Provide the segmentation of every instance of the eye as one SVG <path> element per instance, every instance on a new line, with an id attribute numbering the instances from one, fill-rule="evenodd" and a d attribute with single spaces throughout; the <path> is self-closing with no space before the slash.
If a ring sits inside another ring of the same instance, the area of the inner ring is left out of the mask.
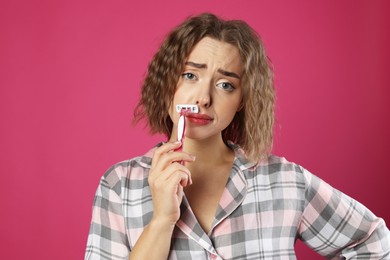
<path id="1" fill-rule="evenodd" d="M 229 92 L 233 92 L 231 91 L 235 90 L 235 88 L 231 83 L 227 82 L 220 82 L 222 83 L 218 83 L 217 86 L 220 88 Z"/>
<path id="2" fill-rule="evenodd" d="M 185 80 L 196 80 L 196 76 L 192 73 L 188 72 L 189 73 L 183 73 L 182 76 Z"/>

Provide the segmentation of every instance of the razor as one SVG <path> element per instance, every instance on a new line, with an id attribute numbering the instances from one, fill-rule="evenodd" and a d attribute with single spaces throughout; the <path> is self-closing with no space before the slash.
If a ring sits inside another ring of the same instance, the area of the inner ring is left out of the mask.
<path id="1" fill-rule="evenodd" d="M 176 104 L 176 110 L 180 115 L 178 123 L 177 136 L 177 140 L 180 141 L 182 145 L 181 146 L 177 151 L 181 151 L 183 148 L 185 134 L 186 126 L 186 122 L 185 118 L 187 113 L 198 113 L 199 111 L 199 109 L 197 105 L 182 104 L 178 104 L 177 106 Z"/>

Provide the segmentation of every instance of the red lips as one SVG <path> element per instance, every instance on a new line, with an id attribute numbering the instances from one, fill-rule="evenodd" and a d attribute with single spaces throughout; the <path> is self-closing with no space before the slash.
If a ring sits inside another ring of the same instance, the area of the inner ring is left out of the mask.
<path id="1" fill-rule="evenodd" d="M 211 123 L 213 119 L 209 116 L 204 114 L 198 114 L 189 113 L 186 117 L 189 121 L 195 124 L 201 125 L 205 125 Z"/>

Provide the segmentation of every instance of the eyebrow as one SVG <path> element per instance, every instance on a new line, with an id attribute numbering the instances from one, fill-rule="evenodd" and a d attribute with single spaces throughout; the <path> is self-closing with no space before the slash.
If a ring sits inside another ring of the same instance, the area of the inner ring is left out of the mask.
<path id="1" fill-rule="evenodd" d="M 226 76 L 235 78 L 240 79 L 240 76 L 237 74 L 233 72 L 225 71 L 227 70 L 218 69 L 217 71 L 221 74 Z M 189 61 L 184 63 L 186 65 L 200 69 L 204 69 L 208 67 L 207 66 L 206 64 L 201 64 Z"/>

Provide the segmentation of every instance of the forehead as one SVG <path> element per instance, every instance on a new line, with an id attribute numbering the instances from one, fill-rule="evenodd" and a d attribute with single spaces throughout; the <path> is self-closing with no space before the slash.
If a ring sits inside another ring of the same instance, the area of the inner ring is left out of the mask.
<path id="1" fill-rule="evenodd" d="M 188 56 L 187 61 L 193 61 L 198 63 L 214 65 L 218 65 L 222 68 L 227 68 L 231 67 L 241 73 L 242 63 L 238 48 L 231 44 L 208 37 L 205 37 L 198 42 L 194 47 Z"/>

